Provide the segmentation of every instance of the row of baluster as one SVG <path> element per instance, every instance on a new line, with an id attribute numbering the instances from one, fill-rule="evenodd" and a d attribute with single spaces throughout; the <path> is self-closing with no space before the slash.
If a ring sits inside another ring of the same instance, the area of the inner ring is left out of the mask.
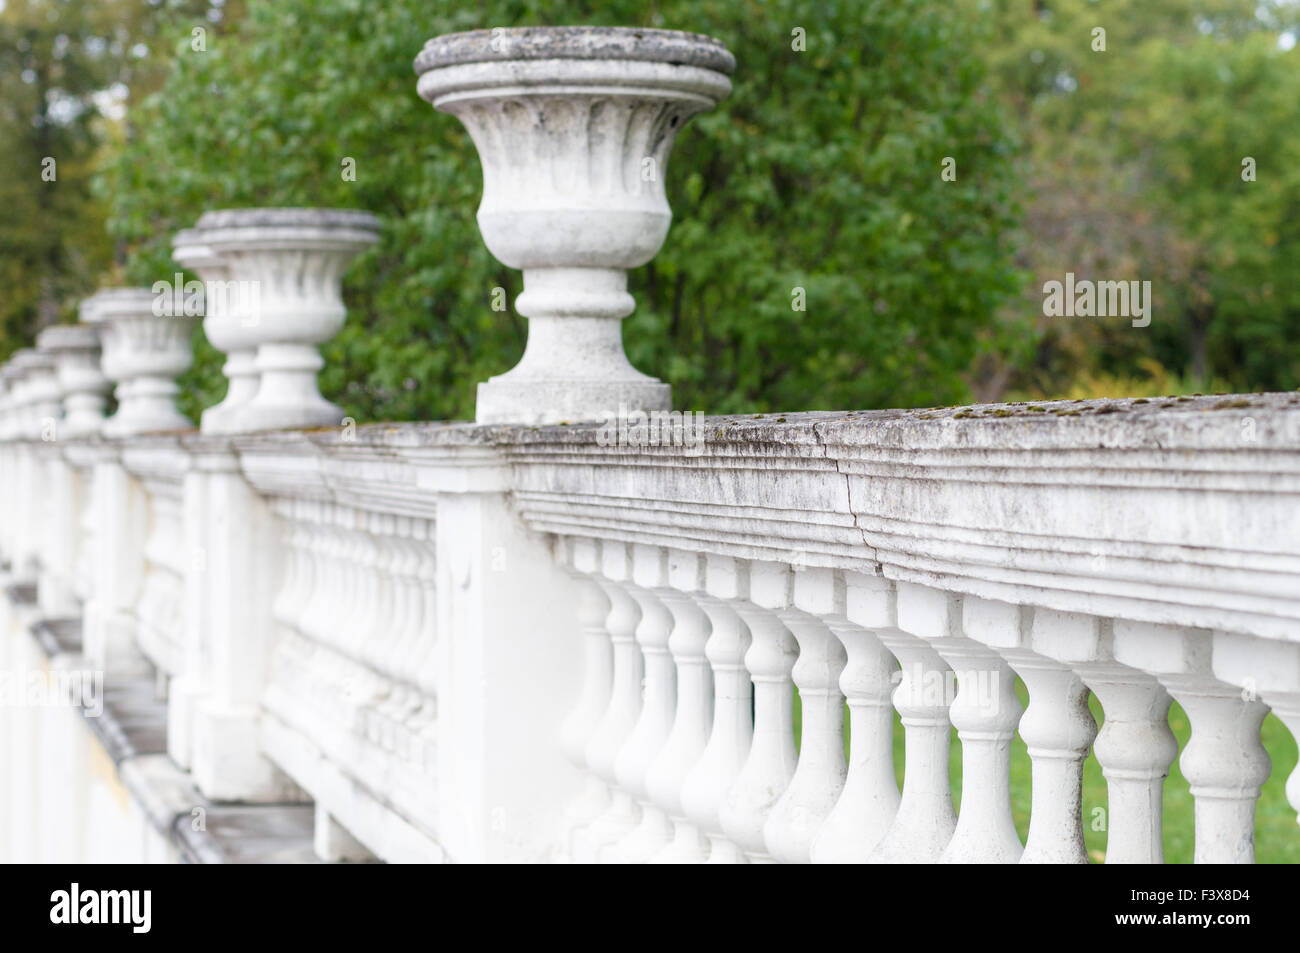
<path id="1" fill-rule="evenodd" d="M 1180 764 L 1196 800 L 1196 862 L 1252 862 L 1254 805 L 1271 766 L 1258 734 L 1269 705 L 1300 735 L 1300 644 L 1112 620 L 993 602 L 853 572 L 735 559 L 642 545 L 577 538 L 560 540 L 563 559 L 579 590 L 585 661 L 584 689 L 563 730 L 566 753 L 586 774 L 586 788 L 565 819 L 565 847 L 578 862 L 974 862 L 1085 863 L 1081 800 L 1082 764 L 1093 746 L 1109 787 L 1107 863 L 1162 862 L 1162 785 L 1178 749 L 1167 718 L 1172 696 L 1186 709 L 1194 732 Z M 1010 743 L 1018 730 L 1032 759 L 1032 809 L 1027 841 L 1022 845 L 1013 822 L 1009 784 Z M 963 779 L 960 817 L 954 812 L 949 775 L 951 726 L 962 744 Z M 898 790 L 892 751 L 895 710 L 905 731 L 904 782 Z M 1088 706 L 1090 690 L 1106 712 L 1101 734 Z M 792 713 L 796 686 L 803 711 L 797 749 Z M 846 759 L 842 720 L 847 700 L 851 748 Z M 1025 710 L 1014 688 L 1017 674 L 1029 690 Z M 1300 810 L 1300 770 L 1287 791 Z"/>
<path id="2" fill-rule="evenodd" d="M 56 614 L 71 614 L 74 600 L 84 601 L 90 593 L 95 558 L 90 543 L 93 531 L 93 513 L 90 468 L 73 465 L 47 446 L 9 446 L 0 455 L 0 484 L 11 488 L 11 518 L 0 527 L 0 546 L 7 556 L 16 577 L 30 582 L 42 577 L 41 586 L 55 594 L 49 607 Z M 65 520 L 71 520 L 72 530 L 64 535 Z M 54 551 L 61 546 L 72 546 L 71 552 Z"/>
<path id="3" fill-rule="evenodd" d="M 384 752 L 423 772 L 433 770 L 437 710 L 434 674 L 436 662 L 435 536 L 432 520 L 379 513 L 323 501 L 280 499 L 274 501 L 285 555 L 285 576 L 272 608 L 277 627 L 268 698 L 288 700 L 294 717 L 326 750 L 355 752 L 358 744 Z"/>

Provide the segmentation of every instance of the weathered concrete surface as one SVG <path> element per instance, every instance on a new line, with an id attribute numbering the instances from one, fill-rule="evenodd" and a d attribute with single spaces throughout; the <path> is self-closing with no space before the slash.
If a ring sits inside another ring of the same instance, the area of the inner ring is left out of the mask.
<path id="1" fill-rule="evenodd" d="M 610 445 L 615 432 L 596 423 L 515 427 L 456 424 L 380 425 L 237 441 L 244 467 L 254 483 L 285 490 L 292 480 L 327 500 L 382 493 L 416 507 L 447 480 L 509 489 L 524 522 L 541 531 L 656 543 L 741 557 L 845 568 L 1011 602 L 1028 602 L 1052 608 L 1300 640 L 1300 392 L 1138 400 L 1065 401 L 906 410 L 704 417 L 697 447 Z"/>
<path id="2" fill-rule="evenodd" d="M 484 190 L 477 218 L 486 246 L 500 262 L 523 271 L 524 289 L 515 306 L 530 322 L 525 356 L 514 369 L 479 385 L 476 419 L 488 423 L 552 423 L 616 412 L 619 408 L 668 409 L 671 388 L 631 367 L 623 348 L 620 323 L 636 306 L 626 287 L 627 270 L 647 263 L 663 245 L 672 217 L 664 186 L 668 158 L 677 134 L 692 116 L 716 105 L 730 93 L 734 59 L 718 40 L 686 33 L 622 28 L 561 27 L 488 30 L 433 38 L 415 60 L 419 93 L 436 108 L 459 117 L 473 139 L 483 168 Z"/>

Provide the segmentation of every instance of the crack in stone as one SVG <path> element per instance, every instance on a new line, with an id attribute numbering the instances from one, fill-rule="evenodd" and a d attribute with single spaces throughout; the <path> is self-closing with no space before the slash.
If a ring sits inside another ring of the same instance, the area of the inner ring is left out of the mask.
<path id="1" fill-rule="evenodd" d="M 862 544 L 869 552 L 876 565 L 878 575 L 884 578 L 883 568 L 877 550 L 866 541 L 865 530 L 857 522 L 857 514 L 852 497 L 852 483 L 849 474 L 841 470 L 841 462 L 838 456 L 831 457 L 825 440 L 819 429 L 820 423 L 815 421 L 810 424 L 812 432 L 825 457 L 833 459 L 836 466 L 836 472 L 845 479 L 846 491 L 849 512 L 853 520 L 853 528 L 857 529 L 862 537 Z"/>

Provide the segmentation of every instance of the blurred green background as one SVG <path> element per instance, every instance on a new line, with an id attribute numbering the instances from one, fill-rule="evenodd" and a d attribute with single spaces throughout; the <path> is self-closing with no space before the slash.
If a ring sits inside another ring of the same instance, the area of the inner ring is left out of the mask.
<path id="1" fill-rule="evenodd" d="M 738 60 L 733 97 L 687 126 L 666 175 L 676 220 L 661 255 L 631 276 L 638 307 L 624 334 L 634 364 L 674 384 L 676 406 L 713 413 L 935 405 L 978 400 L 1294 389 L 1300 378 L 1300 146 L 1300 52 L 1293 50 L 1298 5 L 1254 0 L 829 0 L 728 0 L 450 3 L 425 0 L 0 0 L 0 356 L 28 342 L 43 324 L 74 318 L 76 301 L 102 284 L 170 279 L 169 238 L 208 208 L 305 204 L 369 208 L 385 219 L 384 241 L 348 273 L 349 326 L 327 349 L 322 389 L 358 420 L 472 418 L 475 382 L 513 366 L 525 343 L 526 323 L 491 308 L 492 288 L 520 291 L 520 277 L 488 256 L 473 219 L 482 182 L 476 153 L 460 124 L 417 98 L 411 60 L 429 36 L 469 28 L 542 23 L 632 24 L 703 31 L 724 39 Z M 1122 319 L 1044 318 L 1042 284 L 1070 271 L 1084 279 L 1152 281 L 1154 318 L 1147 329 Z M 220 359 L 199 336 L 184 408 L 192 414 L 221 397 Z M 57 181 L 41 180 L 43 158 L 57 158 Z M 806 289 L 806 311 L 792 310 L 793 288 Z"/>

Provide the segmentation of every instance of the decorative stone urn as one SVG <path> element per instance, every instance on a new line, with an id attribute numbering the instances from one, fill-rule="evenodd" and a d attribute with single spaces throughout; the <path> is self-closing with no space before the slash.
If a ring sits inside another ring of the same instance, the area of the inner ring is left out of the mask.
<path id="1" fill-rule="evenodd" d="M 11 439 L 23 439 L 26 435 L 28 424 L 28 378 L 29 362 L 35 351 L 31 348 L 20 348 L 14 352 L 6 366 L 6 375 L 9 385 L 7 404 L 7 436 Z"/>
<path id="2" fill-rule="evenodd" d="M 57 424 L 62 412 L 60 400 L 61 396 L 54 359 L 41 349 L 25 348 L 16 352 L 15 357 L 21 368 L 22 378 L 20 397 L 21 424 L 18 436 L 30 439 L 53 439 L 56 435 Z"/>
<path id="3" fill-rule="evenodd" d="M 22 433 L 22 408 L 25 371 L 22 356 L 24 350 L 15 351 L 0 370 L 0 381 L 3 381 L 4 390 L 2 424 L 0 424 L 0 434 L 6 440 L 17 439 Z"/>
<path id="4" fill-rule="evenodd" d="M 218 315 L 214 345 L 239 350 L 256 347 L 254 370 L 260 379 L 255 395 L 218 416 L 219 432 L 241 432 L 340 425 L 344 411 L 320 396 L 316 375 L 324 365 L 317 346 L 341 331 L 346 315 L 341 292 L 342 275 L 355 255 L 378 240 L 379 220 L 369 213 L 355 210 L 295 208 L 219 210 L 203 215 L 198 226 L 203 245 L 225 265 L 226 280 L 240 283 L 239 304 L 232 312 Z"/>
<path id="5" fill-rule="evenodd" d="M 99 291 L 82 310 L 83 319 L 101 328 L 102 371 L 116 385 L 117 411 L 102 425 L 102 435 L 115 438 L 156 431 L 190 430 L 193 424 L 176 409 L 174 401 L 179 389 L 173 379 L 192 365 L 191 336 L 196 323 L 196 318 L 155 313 L 156 295 L 149 289 L 124 288 Z"/>
<path id="6" fill-rule="evenodd" d="M 6 440 L 11 439 L 15 432 L 14 425 L 16 410 L 16 390 L 18 386 L 18 369 L 11 359 L 0 366 L 0 440 Z"/>
<path id="7" fill-rule="evenodd" d="M 523 270 L 524 288 L 515 305 L 530 321 L 525 355 L 513 370 L 478 386 L 477 420 L 484 423 L 540 423 L 605 419 L 622 410 L 667 410 L 671 387 L 637 371 L 625 357 L 620 322 L 635 309 L 626 287 L 626 270 L 646 264 L 660 249 L 672 220 L 664 189 L 665 164 L 677 133 L 692 115 L 712 108 L 730 93 L 734 58 L 717 39 L 688 33 L 624 28 L 560 27 L 485 30 L 435 37 L 415 59 L 419 94 L 436 108 L 459 117 L 473 139 L 483 167 L 484 191 L 477 218 L 486 247 L 505 265 Z"/>
<path id="8" fill-rule="evenodd" d="M 79 438 L 99 433 L 104 421 L 104 415 L 110 383 L 100 369 L 101 352 L 98 328 L 80 324 L 50 326 L 37 336 L 37 348 L 51 356 L 55 365 L 64 414 L 58 429 L 59 438 Z"/>
<path id="9" fill-rule="evenodd" d="M 6 366 L 6 377 L 9 387 L 7 400 L 6 435 L 8 439 L 23 439 L 27 433 L 29 418 L 29 385 L 28 378 L 30 357 L 36 352 L 30 348 L 23 348 L 14 352 Z"/>
<path id="10" fill-rule="evenodd" d="M 254 294 L 253 289 L 230 280 L 229 270 L 224 260 L 204 242 L 204 227 L 210 216 L 203 216 L 195 228 L 179 231 L 173 239 L 173 259 L 183 267 L 197 274 L 204 284 L 204 305 L 203 328 L 208 341 L 218 350 L 227 355 L 223 370 L 228 382 L 228 389 L 223 401 L 201 412 L 200 429 L 207 433 L 228 433 L 233 431 L 235 412 L 256 395 L 258 388 L 256 361 L 258 330 L 254 323 L 257 300 L 246 300 L 245 293 Z"/>

